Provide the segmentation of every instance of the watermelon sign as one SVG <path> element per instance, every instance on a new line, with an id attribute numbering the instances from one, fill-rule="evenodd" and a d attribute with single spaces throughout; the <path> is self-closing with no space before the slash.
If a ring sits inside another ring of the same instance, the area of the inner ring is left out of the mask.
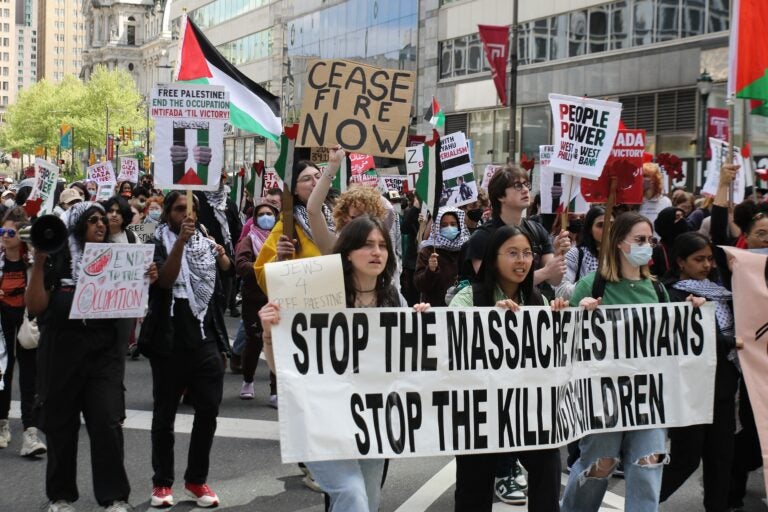
<path id="1" fill-rule="evenodd" d="M 128 318 L 139 318 L 145 316 L 148 300 L 149 280 L 145 275 L 153 260 L 155 246 L 148 244 L 119 244 L 87 243 L 84 250 L 74 298 L 70 312 L 69 319 Z"/>

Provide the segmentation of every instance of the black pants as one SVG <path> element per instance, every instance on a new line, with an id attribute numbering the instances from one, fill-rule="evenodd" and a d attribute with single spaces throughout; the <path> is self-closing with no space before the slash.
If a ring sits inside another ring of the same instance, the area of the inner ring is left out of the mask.
<path id="1" fill-rule="evenodd" d="M 669 434 L 671 444 L 669 464 L 664 468 L 659 502 L 664 502 L 692 475 L 702 460 L 703 466 L 704 508 L 708 512 L 724 512 L 729 510 L 728 501 L 729 483 L 734 453 L 735 409 L 735 393 L 739 378 L 738 371 L 731 362 L 718 362 L 716 381 L 716 398 L 713 411 L 713 423 L 670 429 Z"/>
<path id="2" fill-rule="evenodd" d="M 730 507 L 743 507 L 743 500 L 746 493 L 746 486 L 749 472 L 757 469 L 762 466 L 761 450 L 754 417 L 746 385 L 742 377 L 739 389 L 739 416 L 742 428 L 735 436 L 734 453 L 728 499 Z"/>
<path id="3" fill-rule="evenodd" d="M 0 306 L 0 319 L 7 349 L 7 367 L 3 378 L 4 388 L 0 393 L 0 420 L 8 419 L 11 397 L 14 368 L 16 361 L 19 366 L 19 381 L 21 404 L 21 418 L 24 429 L 36 426 L 36 419 L 34 415 L 34 404 L 36 391 L 37 359 L 37 349 L 25 349 L 17 343 L 17 334 L 23 320 L 24 308 L 12 308 Z"/>
<path id="4" fill-rule="evenodd" d="M 45 376 L 44 397 L 41 404 L 40 425 L 46 435 L 47 445 L 46 494 L 51 501 L 64 500 L 75 502 L 79 497 L 76 481 L 78 439 L 80 428 L 80 412 L 84 416 L 90 442 L 91 460 L 95 498 L 100 505 L 107 506 L 116 501 L 128 501 L 130 487 L 124 465 L 122 421 L 125 417 L 124 388 L 125 347 L 116 342 L 115 328 L 103 329 L 89 324 L 77 329 L 58 329 L 54 335 L 43 334 L 40 342 L 41 372 Z"/>
<path id="5" fill-rule="evenodd" d="M 174 481 L 174 423 L 179 401 L 186 388 L 195 412 L 188 453 L 187 468 L 184 476 L 185 482 L 195 484 L 205 483 L 208 475 L 210 453 L 217 424 L 217 418 L 223 391 L 223 363 L 215 342 L 199 342 L 196 348 L 184 347 L 175 351 L 171 357 L 150 359 L 152 371 L 154 404 L 151 437 L 152 447 L 153 485 L 171 487 Z M 197 321 L 192 316 L 192 326 Z"/>
<path id="6" fill-rule="evenodd" d="M 499 457 L 509 459 L 509 453 L 456 456 L 456 475 L 455 512 L 486 512 L 492 509 L 494 490 L 494 481 Z M 516 456 L 528 471 L 528 510 L 532 512 L 559 512 L 559 504 L 561 464 L 559 448 L 516 452 Z"/>

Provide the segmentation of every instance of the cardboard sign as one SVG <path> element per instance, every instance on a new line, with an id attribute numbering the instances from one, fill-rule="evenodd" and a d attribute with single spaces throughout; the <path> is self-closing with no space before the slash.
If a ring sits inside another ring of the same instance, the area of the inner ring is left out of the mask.
<path id="1" fill-rule="evenodd" d="M 120 159 L 120 174 L 118 175 L 117 182 L 121 182 L 128 181 L 137 185 L 139 174 L 139 170 L 138 159 L 124 157 Z"/>
<path id="2" fill-rule="evenodd" d="M 469 155 L 469 149 L 463 131 L 441 137 L 440 146 L 440 162 L 442 167 L 443 187 L 439 206 L 449 206 L 456 207 L 475 202 L 478 196 L 477 183 L 474 176 L 474 172 Z"/>
<path id="3" fill-rule="evenodd" d="M 127 229 L 131 231 L 135 234 L 137 238 L 140 243 L 148 243 L 153 238 L 156 228 L 158 224 L 151 222 L 136 224 L 131 224 L 127 226 Z"/>
<path id="4" fill-rule="evenodd" d="M 109 184 L 113 186 L 116 184 L 116 179 L 112 164 L 109 160 L 105 162 L 102 162 L 92 165 L 87 168 L 87 179 L 95 182 L 99 185 Z"/>
<path id="5" fill-rule="evenodd" d="M 728 142 L 714 138 L 709 138 L 709 145 L 712 158 L 707 164 L 707 171 L 706 180 L 701 192 L 703 195 L 713 197 L 716 195 L 719 184 L 720 176 L 720 167 L 727 162 Z M 739 147 L 733 146 L 733 163 L 740 166 L 733 184 L 733 204 L 740 204 L 744 199 L 746 182 L 745 169 L 745 163 Z"/>
<path id="6" fill-rule="evenodd" d="M 619 173 L 617 183 L 616 204 L 641 204 L 643 200 L 643 180 L 642 169 L 646 135 L 644 130 L 619 130 L 602 174 L 598 180 L 581 179 L 581 192 L 587 202 L 594 203 L 607 203 L 610 190 L 610 178 L 611 174 Z"/>
<path id="7" fill-rule="evenodd" d="M 329 156 L 329 149 L 326 147 L 311 147 L 310 150 L 310 156 L 309 160 L 314 163 L 328 162 Z"/>
<path id="8" fill-rule="evenodd" d="M 581 194 L 580 180 L 574 176 L 558 172 L 549 166 L 551 155 L 555 147 L 551 145 L 541 145 L 539 148 L 541 213 L 550 214 L 564 212 L 567 204 L 569 213 L 581 214 L 587 212 L 590 207 Z"/>
<path id="9" fill-rule="evenodd" d="M 410 71 L 377 68 L 346 60 L 309 60 L 304 87 L 299 136 L 295 147 L 328 147 L 338 144 L 348 150 L 375 156 L 399 158 L 406 144 L 413 95 L 415 90 L 415 73 Z"/>
<path id="10" fill-rule="evenodd" d="M 151 116 L 155 120 L 154 171 L 155 185 L 161 188 L 193 190 L 218 190 L 221 170 L 224 164 L 224 125 L 229 119 L 229 94 L 224 87 L 217 86 L 180 84 L 156 85 L 152 90 Z"/>
<path id="11" fill-rule="evenodd" d="M 319 310 L 346 306 L 346 298 L 341 257 L 338 253 L 330 255 L 269 263 L 265 265 L 267 289 L 269 300 L 276 302 L 284 309 Z"/>
<path id="12" fill-rule="evenodd" d="M 282 415 L 303 421 L 280 421 L 280 445 L 283 462 L 370 458 L 414 457 L 515 451 L 558 447 L 591 433 L 682 426 L 712 422 L 716 352 L 714 303 L 695 310 L 685 303 L 603 306 L 592 313 L 572 307 L 557 313 L 546 307 L 525 307 L 516 312 L 487 308 L 435 308 L 421 315 L 405 308 L 338 309 L 319 312 L 294 309 L 281 312 L 281 321 L 273 330 L 275 357 Z"/>
<path id="13" fill-rule="evenodd" d="M 149 279 L 145 274 L 153 260 L 155 245 L 136 244 L 87 243 L 83 252 L 80 271 L 69 317 L 71 319 L 124 318 L 139 318 L 145 316 L 148 300 Z"/>
<path id="14" fill-rule="evenodd" d="M 34 166 L 35 176 L 35 182 L 28 199 L 32 201 L 40 200 L 40 208 L 37 215 L 42 215 L 52 212 L 55 206 L 54 201 L 54 196 L 59 174 L 59 167 L 42 159 L 36 158 Z"/>
<path id="15" fill-rule="evenodd" d="M 555 94 L 549 95 L 553 119 L 553 144 L 555 148 L 550 164 L 551 167 L 564 173 L 595 180 L 599 178 L 607 160 L 618 129 L 622 107 L 621 103 Z"/>

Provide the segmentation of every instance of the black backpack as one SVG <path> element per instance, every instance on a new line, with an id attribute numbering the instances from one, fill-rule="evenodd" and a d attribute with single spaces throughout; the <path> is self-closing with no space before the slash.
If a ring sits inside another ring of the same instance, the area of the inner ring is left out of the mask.
<path id="1" fill-rule="evenodd" d="M 606 280 L 599 271 L 595 272 L 595 277 L 593 283 L 591 296 L 594 298 L 599 298 L 603 296 L 606 285 Z M 658 281 L 654 279 L 651 279 L 652 284 L 657 295 L 658 303 L 664 303 L 668 302 L 663 285 Z"/>

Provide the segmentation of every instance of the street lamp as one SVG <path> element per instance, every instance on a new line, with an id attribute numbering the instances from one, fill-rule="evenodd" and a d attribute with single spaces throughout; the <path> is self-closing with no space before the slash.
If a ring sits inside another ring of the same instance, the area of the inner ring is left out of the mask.
<path id="1" fill-rule="evenodd" d="M 117 169 L 119 156 L 119 149 L 121 141 L 120 137 L 116 136 L 114 140 L 115 142 L 116 149 L 115 151 L 115 155 L 114 168 Z"/>
<path id="2" fill-rule="evenodd" d="M 701 111 L 700 120 L 700 135 L 699 154 L 701 170 L 701 176 L 703 177 L 706 158 L 707 138 L 707 105 L 708 97 L 712 90 L 713 80 L 706 70 L 697 78 L 697 87 L 700 97 Z M 696 186 L 696 180 L 694 180 L 693 185 Z"/>

